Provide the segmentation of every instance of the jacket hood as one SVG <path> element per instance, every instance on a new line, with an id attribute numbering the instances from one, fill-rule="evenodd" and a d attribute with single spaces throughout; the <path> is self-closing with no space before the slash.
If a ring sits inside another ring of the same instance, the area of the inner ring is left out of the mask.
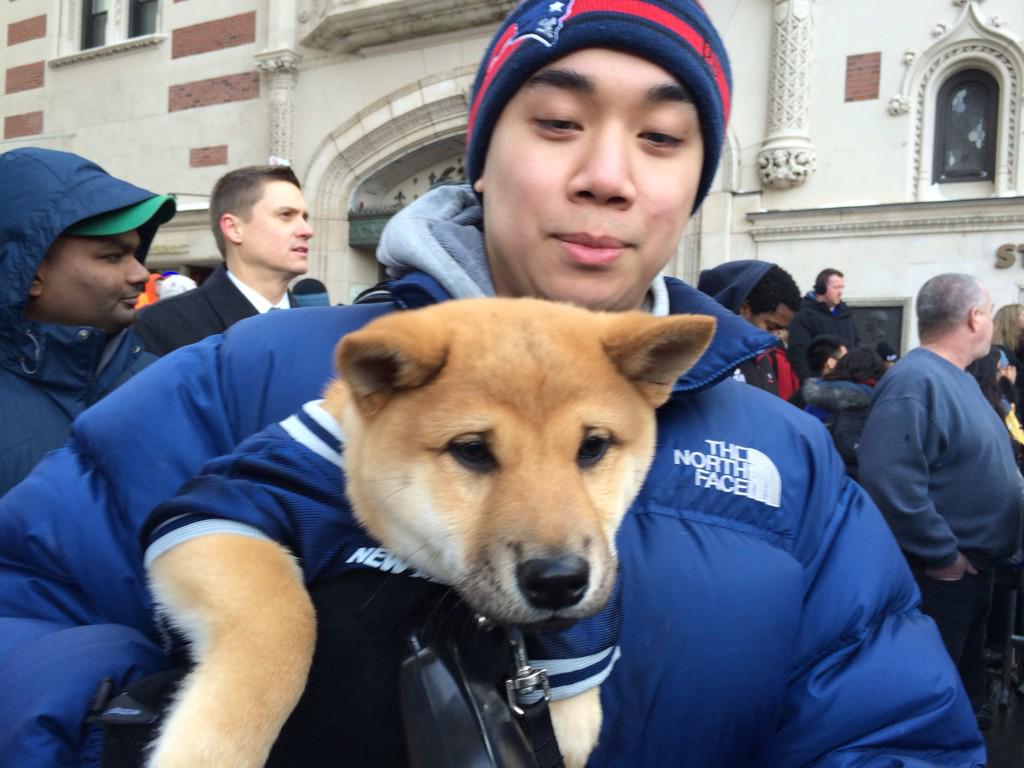
<path id="1" fill-rule="evenodd" d="M 751 260 L 740 260 L 725 263 L 713 268 L 701 271 L 699 278 L 697 288 L 717 301 L 726 308 L 736 313 L 756 285 L 773 265 L 771 262 Z"/>
<path id="2" fill-rule="evenodd" d="M 154 193 L 111 176 L 94 163 L 74 154 L 36 148 L 24 148 L 0 154 L 0 199 L 7 201 L 0 209 L 0 328 L 9 329 L 25 323 L 23 315 L 31 282 L 45 254 L 60 234 L 74 223 L 154 197 Z M 139 229 L 141 241 L 137 256 L 143 262 L 158 225 L 146 225 Z"/>
<path id="3" fill-rule="evenodd" d="M 802 391 L 806 402 L 811 405 L 831 412 L 848 409 L 865 407 L 869 405 L 873 388 L 866 384 L 840 380 L 810 379 L 803 384 Z"/>
<path id="4" fill-rule="evenodd" d="M 717 322 L 715 333 L 708 348 L 695 365 L 676 382 L 673 392 L 691 392 L 706 388 L 730 376 L 739 365 L 778 344 L 778 338 L 760 330 L 736 314 L 728 311 L 708 296 L 675 278 L 658 278 L 663 284 L 671 314 L 689 313 L 711 315 Z M 453 298 L 440 282 L 424 272 L 412 271 L 389 283 L 389 289 L 394 302 L 403 309 L 413 309 L 427 306 Z"/>

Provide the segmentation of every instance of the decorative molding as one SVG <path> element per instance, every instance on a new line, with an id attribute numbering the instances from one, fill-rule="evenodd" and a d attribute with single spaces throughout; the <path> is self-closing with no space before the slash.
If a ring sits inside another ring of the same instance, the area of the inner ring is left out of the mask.
<path id="1" fill-rule="evenodd" d="M 398 160 L 430 144 L 464 136 L 468 114 L 468 93 L 475 75 L 475 66 L 466 66 L 412 83 L 367 106 L 325 137 L 311 159 L 303 185 L 318 231 L 310 253 L 310 272 L 333 279 L 351 282 L 348 271 L 358 258 L 347 248 L 350 222 L 347 217 L 354 197 L 363 181 Z M 336 278 L 330 276 L 338 271 L 345 272 Z"/>
<path id="2" fill-rule="evenodd" d="M 816 158 L 813 148 L 791 148 L 763 150 L 758 154 L 758 164 L 759 174 L 763 183 L 770 187 L 777 189 L 787 189 L 803 184 L 813 173 L 816 167 Z"/>
<path id="3" fill-rule="evenodd" d="M 808 131 L 810 108 L 810 72 L 813 44 L 813 0 L 776 0 L 773 21 L 772 58 L 769 95 L 767 137 L 758 155 L 759 174 L 763 185 L 773 189 L 787 189 L 803 184 L 813 172 L 816 164 L 815 151 L 811 143 Z"/>
<path id="4" fill-rule="evenodd" d="M 746 216 L 753 226 L 748 232 L 755 242 L 826 239 L 841 237 L 861 237 L 979 232 L 1020 231 L 1024 226 L 1024 197 L 892 204 L 783 211 L 768 211 L 751 213 Z"/>
<path id="5" fill-rule="evenodd" d="M 128 39 L 120 42 L 87 50 L 51 59 L 47 63 L 50 68 L 58 68 L 70 66 L 85 62 L 161 45 L 169 38 L 168 34 L 158 33 Z"/>
<path id="6" fill-rule="evenodd" d="M 360 0 L 303 0 L 296 17 L 299 22 L 298 35 L 303 45 L 341 54 L 357 53 L 368 47 L 404 42 L 427 36 L 457 31 L 480 26 L 492 26 L 500 22 L 515 4 L 514 0 Z"/>
<path id="7" fill-rule="evenodd" d="M 289 164 L 293 154 L 295 99 L 294 93 L 297 81 L 299 68 L 302 58 L 296 51 L 283 49 L 259 54 L 255 57 L 257 69 L 269 77 L 269 96 L 271 115 L 269 145 L 269 154 L 274 161 Z"/>
<path id="8" fill-rule="evenodd" d="M 297 51 L 288 50 L 277 50 L 256 55 L 256 66 L 262 73 L 270 75 L 283 74 L 296 75 L 303 58 Z"/>
<path id="9" fill-rule="evenodd" d="M 1024 75 L 1024 53 L 1013 36 L 982 19 L 978 10 L 979 0 L 965 0 L 953 4 L 963 9 L 953 24 L 941 23 L 948 30 L 924 52 L 911 56 L 909 50 L 903 59 L 907 65 L 899 92 L 887 101 L 887 111 L 894 117 L 913 113 L 912 136 L 913 143 L 911 193 L 916 201 L 938 195 L 930 179 L 931 153 L 934 131 L 934 99 L 942 82 L 955 71 L 968 67 L 982 68 L 992 74 L 999 86 L 998 137 L 995 177 L 992 181 L 995 195 L 1011 194 L 1016 187 L 1019 159 L 1018 113 L 1021 105 L 1021 80 Z"/>

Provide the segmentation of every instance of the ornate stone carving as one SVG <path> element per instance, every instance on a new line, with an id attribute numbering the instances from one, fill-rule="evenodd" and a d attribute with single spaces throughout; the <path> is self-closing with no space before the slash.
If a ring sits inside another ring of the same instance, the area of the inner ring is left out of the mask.
<path id="1" fill-rule="evenodd" d="M 810 89 L 810 66 L 813 43 L 813 31 L 812 0 L 775 0 L 768 120 L 768 136 L 758 156 L 758 161 L 762 183 L 774 189 L 788 189 L 804 183 L 815 168 L 815 152 L 808 133 Z"/>
<path id="2" fill-rule="evenodd" d="M 901 95 L 897 95 L 890 98 L 887 105 L 887 109 L 890 115 L 897 116 L 909 112 L 910 108 L 910 100 Z"/>
<path id="3" fill-rule="evenodd" d="M 769 151 L 762 151 L 758 157 L 759 174 L 762 181 L 765 185 L 776 189 L 787 189 L 803 184 L 816 169 L 816 157 L 813 149 L 791 149 L 776 149 Z"/>
<path id="4" fill-rule="evenodd" d="M 945 22 L 939 22 L 932 28 L 932 36 L 937 38 L 947 34 L 950 28 L 949 25 Z"/>
<path id="5" fill-rule="evenodd" d="M 256 67 L 269 78 L 269 96 L 271 113 L 270 130 L 270 155 L 273 160 L 289 164 L 292 156 L 294 125 L 294 94 L 301 57 L 297 52 L 289 50 L 280 50 L 259 54 L 256 58 Z"/>

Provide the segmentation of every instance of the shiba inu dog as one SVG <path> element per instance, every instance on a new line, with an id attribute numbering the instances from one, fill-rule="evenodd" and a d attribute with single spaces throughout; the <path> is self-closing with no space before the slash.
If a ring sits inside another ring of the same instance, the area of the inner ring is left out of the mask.
<path id="1" fill-rule="evenodd" d="M 615 531 L 646 476 L 655 448 L 655 409 L 667 400 L 678 377 L 694 364 L 710 342 L 716 321 L 704 316 L 653 317 L 641 312 L 599 313 L 532 299 L 478 299 L 447 302 L 427 309 L 390 314 L 343 338 L 334 355 L 339 376 L 327 389 L 322 407 L 335 418 L 344 436 L 344 467 L 353 515 L 370 536 L 413 567 L 451 585 L 476 612 L 494 622 L 528 629 L 565 624 L 598 613 L 606 602 L 616 577 Z M 150 758 L 151 766 L 261 766 L 306 683 L 315 641 L 315 617 L 299 565 L 284 547 L 272 541 L 220 533 L 189 539 L 158 556 L 149 567 L 153 594 L 172 623 L 189 638 L 196 665 L 173 706 Z M 596 742 L 602 718 L 598 688 L 551 704 L 552 724 L 567 765 L 583 765 Z"/>

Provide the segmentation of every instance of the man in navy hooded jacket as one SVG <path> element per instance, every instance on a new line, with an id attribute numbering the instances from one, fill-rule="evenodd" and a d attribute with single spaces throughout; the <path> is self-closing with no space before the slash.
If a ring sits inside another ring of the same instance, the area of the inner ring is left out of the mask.
<path id="1" fill-rule="evenodd" d="M 27 147 L 0 154 L 0 279 L 0 487 L 0 495 L 19 482 L 46 452 L 64 444 L 74 417 L 155 358 L 143 351 L 141 343 L 127 329 L 135 319 L 134 304 L 149 275 L 142 263 L 158 226 L 175 215 L 174 201 L 112 177 L 95 164 L 75 154 Z"/>
<path id="2" fill-rule="evenodd" d="M 697 289 L 708 294 L 725 307 L 735 312 L 756 327 L 779 337 L 787 330 L 800 305 L 799 289 L 790 274 L 774 263 L 752 260 L 741 260 L 725 263 L 700 273 Z M 781 342 L 779 346 L 775 346 L 739 366 L 733 376 L 738 379 L 788 400 L 800 387 Z"/>
<path id="3" fill-rule="evenodd" d="M 386 228 L 378 255 L 394 278 L 391 303 L 271 313 L 240 322 L 223 334 L 169 354 L 76 420 L 70 447 L 57 451 L 0 503 L 0 763 L 16 765 L 96 764 L 101 734 L 83 722 L 99 680 L 109 676 L 116 687 L 168 667 L 159 625 L 145 587 L 140 530 L 151 508 L 171 497 L 205 462 L 321 395 L 337 338 L 382 314 L 438 301 L 483 295 L 537 296 L 610 311 L 641 308 L 656 314 L 692 312 L 714 315 L 719 320 L 713 344 L 658 412 L 658 449 L 645 485 L 624 520 L 617 539 L 623 581 L 620 659 L 600 690 L 605 718 L 592 766 L 981 766 L 986 755 L 966 697 L 933 623 L 916 610 L 919 593 L 879 512 L 859 487 L 849 481 L 822 425 L 776 398 L 730 379 L 735 368 L 776 341 L 690 286 L 658 274 L 675 253 L 689 217 L 709 190 L 720 157 L 732 88 L 725 51 L 708 18 L 696 0 L 649 0 L 632 3 L 527 1 L 517 5 L 488 50 L 473 90 L 467 144 L 468 185 L 439 187 L 402 211 Z M 363 704 L 360 689 L 335 680 L 330 692 L 340 719 Z M 141 440 L 130 426 L 157 406 L 167 427 L 160 440 Z M 139 464 L 157 468 L 144 484 L 131 481 Z"/>

